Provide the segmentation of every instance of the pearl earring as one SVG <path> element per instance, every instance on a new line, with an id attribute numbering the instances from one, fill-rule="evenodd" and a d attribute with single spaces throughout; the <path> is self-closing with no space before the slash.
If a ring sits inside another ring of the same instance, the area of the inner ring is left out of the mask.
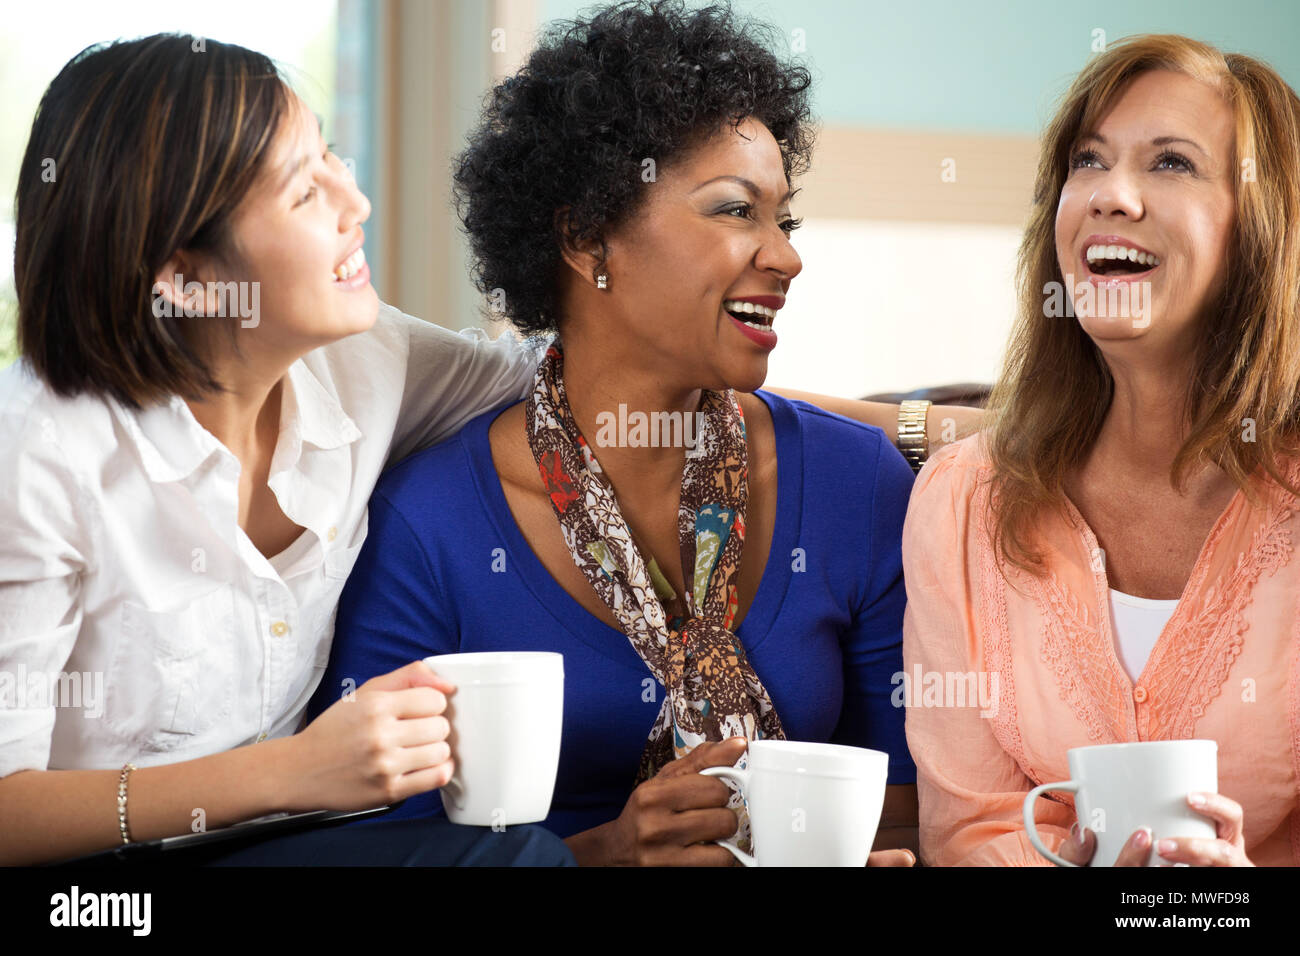
<path id="1" fill-rule="evenodd" d="M 604 272 L 596 276 L 597 284 L 597 288 L 600 290 L 607 290 L 607 276 Z"/>

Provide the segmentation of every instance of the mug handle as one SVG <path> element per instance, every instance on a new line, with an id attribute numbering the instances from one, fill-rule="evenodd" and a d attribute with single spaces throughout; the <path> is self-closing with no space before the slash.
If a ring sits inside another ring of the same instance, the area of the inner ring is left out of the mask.
<path id="1" fill-rule="evenodd" d="M 706 776 L 728 779 L 739 786 L 743 795 L 749 784 L 749 769 L 740 769 L 732 767 L 718 766 L 702 769 L 699 773 Z M 742 864 L 747 867 L 753 867 L 758 864 L 754 857 L 723 841 L 719 840 L 714 842 L 728 851 Z"/>
<path id="2" fill-rule="evenodd" d="M 1023 817 L 1027 836 L 1034 848 L 1043 856 L 1058 866 L 1065 867 L 1076 867 L 1077 865 L 1048 850 L 1041 841 L 1036 830 L 1034 815 L 1034 804 L 1039 795 L 1048 791 L 1060 791 L 1077 793 L 1082 785 L 1074 780 L 1042 784 L 1032 789 L 1026 796 L 1023 803 Z"/>
<path id="3" fill-rule="evenodd" d="M 450 799 L 458 811 L 465 809 L 464 800 L 464 793 L 460 782 L 455 774 L 440 788 L 440 792 Z"/>

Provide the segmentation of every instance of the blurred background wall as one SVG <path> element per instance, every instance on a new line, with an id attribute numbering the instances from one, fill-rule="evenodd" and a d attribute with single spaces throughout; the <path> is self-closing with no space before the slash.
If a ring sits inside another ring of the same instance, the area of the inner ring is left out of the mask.
<path id="1" fill-rule="evenodd" d="M 1068 83 L 1096 50 L 1129 34 L 1179 32 L 1269 61 L 1295 87 L 1300 85 L 1300 3 L 1271 0 L 1152 0 L 1082 4 L 1036 0 L 912 0 L 733 0 L 734 8 L 777 26 L 788 47 L 782 52 L 813 70 L 820 143 L 792 211 L 806 221 L 793 240 L 805 264 L 776 327 L 781 340 L 770 362 L 769 384 L 851 395 L 994 378 L 1012 315 L 1016 247 L 1029 202 L 1038 133 Z M 482 325 L 497 331 L 468 280 L 464 246 L 449 205 L 450 166 L 487 90 L 525 60 L 540 26 L 593 6 L 564 0 L 229 0 L 216 4 L 183 0 L 67 0 L 57 9 L 10 3 L 0 26 L 0 243 L 0 364 L 12 358 L 12 196 L 27 135 L 41 92 L 66 60 L 91 43 L 164 31 L 186 32 L 253 47 L 281 61 L 298 90 L 324 120 L 326 139 L 350 162 L 375 208 L 367 229 L 367 253 L 380 297 L 404 310 L 453 328 Z"/>

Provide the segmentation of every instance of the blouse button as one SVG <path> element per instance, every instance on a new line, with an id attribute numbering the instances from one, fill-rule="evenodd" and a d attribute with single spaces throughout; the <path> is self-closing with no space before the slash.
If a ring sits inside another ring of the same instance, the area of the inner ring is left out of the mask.
<path id="1" fill-rule="evenodd" d="M 1134 700 L 1138 703 L 1146 702 L 1148 695 L 1147 689 L 1143 686 L 1137 686 L 1134 690 Z"/>
<path id="2" fill-rule="evenodd" d="M 262 742 L 266 740 L 268 734 L 264 733 L 260 733 L 257 739 L 258 742 Z"/>
<path id="3" fill-rule="evenodd" d="M 327 539 L 332 542 L 336 538 L 337 534 L 337 527 L 331 526 L 328 530 L 327 535 Z"/>
<path id="4" fill-rule="evenodd" d="M 272 624 L 270 629 L 272 634 L 277 637 L 281 637 L 285 635 L 289 629 L 287 624 L 283 621 L 277 621 Z"/>

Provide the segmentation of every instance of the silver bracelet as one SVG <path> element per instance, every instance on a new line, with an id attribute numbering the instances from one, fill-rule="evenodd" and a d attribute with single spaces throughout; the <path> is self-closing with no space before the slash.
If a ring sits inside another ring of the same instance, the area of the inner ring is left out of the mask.
<path id="1" fill-rule="evenodd" d="M 127 763 L 122 769 L 119 779 L 117 798 L 117 806 L 120 830 L 123 844 L 129 844 L 131 840 L 127 823 L 127 786 L 130 773 L 137 768 L 131 763 Z"/>

